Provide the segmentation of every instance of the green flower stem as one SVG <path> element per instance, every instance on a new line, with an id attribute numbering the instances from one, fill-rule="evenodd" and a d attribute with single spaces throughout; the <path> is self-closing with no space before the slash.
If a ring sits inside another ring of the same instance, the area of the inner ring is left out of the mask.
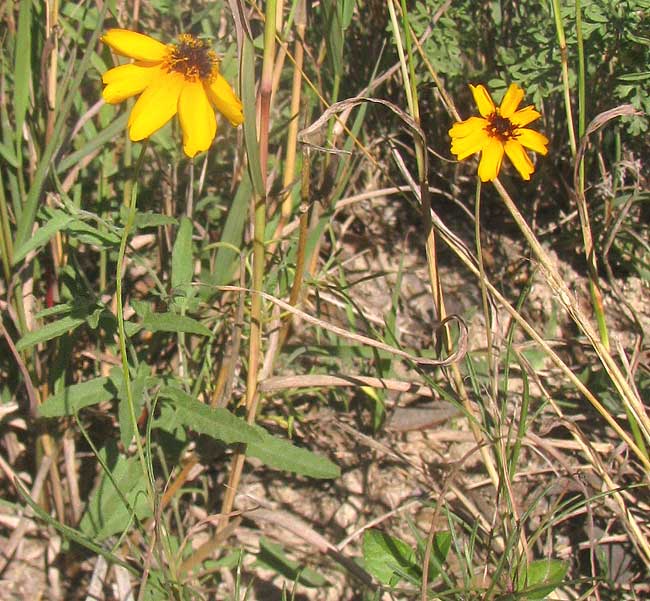
<path id="1" fill-rule="evenodd" d="M 496 372 L 495 358 L 493 352 L 492 323 L 486 287 L 485 285 L 486 277 L 484 266 L 481 239 L 481 222 L 480 217 L 481 195 L 481 180 L 477 178 L 475 198 L 475 240 L 478 264 L 480 276 L 479 280 L 484 317 L 486 338 L 486 352 L 487 362 L 492 379 L 493 386 L 492 395 L 495 400 L 498 398 L 498 380 Z"/>
<path id="2" fill-rule="evenodd" d="M 584 154 L 580 158 L 577 201 L 582 228 L 583 238 L 588 269 L 590 294 L 601 341 L 606 349 L 610 350 L 609 336 L 599 283 L 596 253 L 594 247 L 590 224 L 588 208 L 584 197 L 585 185 Z M 575 10 L 578 59 L 578 132 L 580 140 L 585 135 L 586 121 L 586 106 L 585 93 L 586 85 L 584 48 L 582 32 L 581 6 L 580 0 L 576 0 Z"/>
<path id="3" fill-rule="evenodd" d="M 565 108 L 567 119 L 568 135 L 573 158 L 577 153 L 577 148 L 574 125 L 571 106 L 571 101 L 568 70 L 568 53 L 566 41 L 560 9 L 560 0 L 552 0 L 557 36 L 561 54 L 561 63 Z"/>
<path id="4" fill-rule="evenodd" d="M 137 183 L 137 178 L 140 173 L 147 147 L 148 139 L 142 144 L 141 151 L 131 180 L 131 193 L 128 206 L 128 215 L 122 234 L 116 268 L 116 299 L 119 343 L 123 372 L 124 384 L 131 423 L 135 436 L 138 457 L 141 465 L 147 488 L 149 501 L 153 504 L 154 499 L 153 488 L 139 433 L 131 383 L 126 343 L 126 336 L 124 324 L 122 289 L 122 276 L 128 239 L 135 220 L 137 194 L 138 190 Z"/>

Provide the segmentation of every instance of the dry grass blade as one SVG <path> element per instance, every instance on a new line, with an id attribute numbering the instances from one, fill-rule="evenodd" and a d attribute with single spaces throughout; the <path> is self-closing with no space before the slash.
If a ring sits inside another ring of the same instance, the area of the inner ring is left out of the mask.
<path id="1" fill-rule="evenodd" d="M 573 179 L 574 190 L 580 190 L 579 177 L 580 164 L 586 152 L 589 142 L 589 136 L 597 131 L 604 126 L 610 121 L 617 118 L 625 116 L 641 115 L 643 113 L 639 111 L 631 104 L 625 104 L 599 113 L 589 124 L 581 141 L 578 149 L 574 166 Z"/>
<path id="2" fill-rule="evenodd" d="M 435 397 L 434 392 L 428 386 L 415 383 L 389 379 L 354 375 L 331 375 L 310 374 L 306 375 L 274 376 L 261 381 L 258 388 L 262 392 L 268 392 L 298 388 L 344 386 L 360 387 L 365 386 L 397 392 L 409 393 L 426 397 Z"/>
<path id="3" fill-rule="evenodd" d="M 364 345 L 382 350 L 417 364 L 436 367 L 448 366 L 459 361 L 464 357 L 467 347 L 467 326 L 459 315 L 450 315 L 437 327 L 440 328 L 452 322 L 458 323 L 459 329 L 458 347 L 449 357 L 440 360 L 417 356 L 392 346 L 365 336 L 351 332 L 317 318 L 297 308 L 282 300 L 264 292 L 255 293 L 263 298 L 277 305 L 284 310 L 288 311 L 309 323 L 327 330 L 333 333 Z M 252 292 L 250 290 L 236 286 L 221 286 L 217 288 L 224 291 Z"/>

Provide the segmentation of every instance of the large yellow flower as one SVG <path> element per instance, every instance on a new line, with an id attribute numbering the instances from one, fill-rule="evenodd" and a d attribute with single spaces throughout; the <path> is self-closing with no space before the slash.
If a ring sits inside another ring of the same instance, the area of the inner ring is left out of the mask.
<path id="1" fill-rule="evenodd" d="M 449 131 L 452 140 L 451 151 L 460 161 L 476 153 L 481 152 L 478 173 L 481 181 L 492 181 L 498 176 L 504 153 L 507 155 L 524 180 L 529 180 L 534 170 L 534 166 L 524 147 L 530 149 L 543 155 L 547 154 L 548 139 L 538 132 L 524 127 L 540 117 L 540 113 L 536 111 L 533 105 L 517 110 L 524 96 L 523 90 L 515 84 L 511 84 L 506 93 L 499 107 L 496 107 L 489 93 L 483 85 L 470 86 L 481 117 L 471 117 L 467 120 L 455 123 Z"/>
<path id="2" fill-rule="evenodd" d="M 178 112 L 183 136 L 183 149 L 187 156 L 192 157 L 209 148 L 216 135 L 217 125 L 214 107 L 228 119 L 234 127 L 243 123 L 242 103 L 219 70 L 219 58 L 206 42 L 187 34 L 180 35 L 177 44 L 164 44 L 146 35 L 122 29 L 110 29 L 101 39 L 117 54 L 136 61 L 113 68 L 103 74 L 103 98 L 107 103 L 116 104 L 130 97 L 140 94 L 129 117 L 128 128 L 131 140 L 138 141 L 145 139 L 162 127 Z"/>

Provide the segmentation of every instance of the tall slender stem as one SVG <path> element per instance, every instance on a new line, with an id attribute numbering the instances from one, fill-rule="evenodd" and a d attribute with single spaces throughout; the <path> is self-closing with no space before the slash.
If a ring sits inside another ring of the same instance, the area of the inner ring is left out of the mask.
<path id="1" fill-rule="evenodd" d="M 568 133 L 572 156 L 576 157 L 577 149 L 576 138 L 573 118 L 571 106 L 571 102 L 568 67 L 568 51 L 560 9 L 560 0 L 554 0 L 552 1 L 556 30 L 561 56 L 561 68 L 563 85 L 565 108 L 567 120 Z"/>
<path id="2" fill-rule="evenodd" d="M 123 310 L 123 297 L 122 282 L 127 242 L 135 220 L 137 194 L 138 190 L 137 178 L 140 173 L 149 140 L 145 140 L 142 145 L 141 150 L 131 181 L 131 191 L 126 222 L 122 234 L 116 268 L 116 299 L 119 345 L 123 372 L 124 386 L 129 412 L 129 416 L 135 437 L 138 456 L 146 483 L 149 501 L 153 504 L 153 488 L 141 440 L 139 434 L 129 368 L 129 364 L 127 352 Z"/>

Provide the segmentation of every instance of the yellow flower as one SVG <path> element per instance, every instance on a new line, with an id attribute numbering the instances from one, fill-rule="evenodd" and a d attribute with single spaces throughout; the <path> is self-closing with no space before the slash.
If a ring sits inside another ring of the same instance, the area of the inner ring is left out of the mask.
<path id="1" fill-rule="evenodd" d="M 470 86 L 481 117 L 471 117 L 467 120 L 455 123 L 449 131 L 452 141 L 451 152 L 457 156 L 458 160 L 462 160 L 480 151 L 481 155 L 478 172 L 481 181 L 492 181 L 498 176 L 504 153 L 506 154 L 524 180 L 529 180 L 534 170 L 534 166 L 524 147 L 543 155 L 547 154 L 548 139 L 544 135 L 524 127 L 539 118 L 540 114 L 533 105 L 517 110 L 524 96 L 523 90 L 515 84 L 511 84 L 498 108 L 483 85 Z"/>
<path id="2" fill-rule="evenodd" d="M 186 155 L 192 157 L 209 148 L 216 135 L 217 125 L 214 107 L 236 127 L 243 122 L 242 104 L 234 91 L 219 71 L 219 58 L 207 43 L 188 34 L 179 35 L 177 44 L 164 44 L 146 35 L 122 29 L 111 29 L 101 38 L 116 54 L 134 59 L 135 62 L 112 68 L 103 74 L 103 98 L 107 103 L 116 104 L 140 93 L 127 122 L 131 141 L 139 141 L 149 137 L 178 113 L 183 136 L 183 148 Z"/>

